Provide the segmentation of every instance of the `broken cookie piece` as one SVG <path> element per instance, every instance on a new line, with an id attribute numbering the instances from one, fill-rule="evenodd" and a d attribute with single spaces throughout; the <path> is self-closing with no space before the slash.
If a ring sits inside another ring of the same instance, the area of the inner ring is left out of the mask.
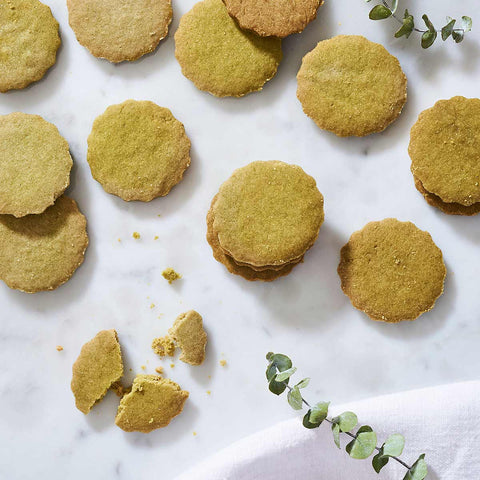
<path id="1" fill-rule="evenodd" d="M 123 397 L 120 403 L 115 421 L 116 425 L 126 432 L 138 431 L 144 433 L 148 433 L 156 429 L 167 426 L 171 420 L 182 412 L 184 404 L 189 395 L 187 391 L 182 390 L 179 385 L 172 381 L 155 375 L 151 375 L 139 374 L 134 380 L 131 391 Z"/>
<path id="2" fill-rule="evenodd" d="M 164 337 L 155 338 L 152 343 L 152 348 L 154 352 L 158 355 L 162 357 L 167 356 L 173 356 L 176 348 L 174 341 L 168 335 Z"/>
<path id="3" fill-rule="evenodd" d="M 205 358 L 205 352 L 207 340 L 207 335 L 203 327 L 203 323 L 201 315 L 193 309 L 178 316 L 168 333 L 182 351 L 180 356 L 180 360 L 191 365 L 201 365 Z"/>
<path id="4" fill-rule="evenodd" d="M 95 404 L 102 400 L 108 390 L 114 383 L 119 381 L 123 374 L 123 365 L 120 346 L 116 331 L 112 329 L 101 331 L 91 340 L 85 344 L 82 348 L 79 356 L 72 367 L 72 375 L 71 388 L 75 398 L 76 407 L 85 414 L 89 412 Z"/>

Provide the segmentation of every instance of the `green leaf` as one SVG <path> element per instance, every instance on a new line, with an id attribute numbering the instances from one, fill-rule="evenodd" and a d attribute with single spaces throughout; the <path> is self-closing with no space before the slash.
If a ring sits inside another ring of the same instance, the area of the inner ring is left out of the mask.
<path id="1" fill-rule="evenodd" d="M 442 28 L 441 33 L 442 39 L 443 41 L 447 40 L 452 33 L 455 25 L 456 21 L 455 19 L 452 19 Z M 447 19 L 448 21 L 448 16 Z"/>
<path id="2" fill-rule="evenodd" d="M 297 368 L 296 367 L 292 367 L 280 373 L 275 376 L 275 380 L 278 382 L 282 382 L 288 379 L 296 372 Z"/>
<path id="3" fill-rule="evenodd" d="M 424 480 L 428 474 L 428 470 L 427 465 L 424 459 L 425 454 L 421 454 L 410 470 L 408 471 L 403 480 Z"/>
<path id="4" fill-rule="evenodd" d="M 375 449 L 377 440 L 376 433 L 368 426 L 363 426 L 356 432 L 356 438 L 346 445 L 346 450 L 352 458 L 357 459 L 366 459 L 372 454 Z"/>
<path id="5" fill-rule="evenodd" d="M 276 382 L 274 377 L 273 377 L 269 383 L 269 390 L 273 393 L 277 395 L 279 395 L 283 393 L 287 387 L 287 382 Z"/>
<path id="6" fill-rule="evenodd" d="M 395 37 L 398 38 L 404 36 L 407 38 L 410 36 L 414 28 L 414 18 L 413 16 L 409 14 L 408 9 L 406 9 L 405 12 L 402 27 L 395 33 Z"/>
<path id="7" fill-rule="evenodd" d="M 310 381 L 310 378 L 305 378 L 296 384 L 296 385 L 299 389 L 306 388 L 308 385 Z"/>
<path id="8" fill-rule="evenodd" d="M 318 402 L 311 410 L 310 421 L 313 423 L 317 423 L 320 425 L 326 418 L 328 414 L 328 410 L 330 402 Z"/>
<path id="9" fill-rule="evenodd" d="M 388 8 L 382 5 L 377 5 L 370 11 L 369 16 L 370 20 L 380 20 L 388 18 L 392 15 L 392 11 Z"/>
<path id="10" fill-rule="evenodd" d="M 295 385 L 288 393 L 288 394 L 287 398 L 290 405 L 294 410 L 301 410 L 303 407 L 303 401 L 299 388 Z"/>
<path id="11" fill-rule="evenodd" d="M 384 455 L 397 457 L 401 455 L 405 444 L 405 440 L 403 436 L 399 434 L 394 434 L 389 436 L 382 447 Z"/>
<path id="12" fill-rule="evenodd" d="M 302 423 L 305 428 L 309 429 L 318 428 L 320 425 L 320 423 L 316 424 L 311 422 L 310 420 L 311 410 L 308 410 L 308 411 L 303 418 L 303 422 Z"/>
<path id="13" fill-rule="evenodd" d="M 464 37 L 464 31 L 462 30 L 454 30 L 452 33 L 452 37 L 456 43 L 460 43 L 463 41 Z"/>
<path id="14" fill-rule="evenodd" d="M 358 423 L 358 419 L 355 413 L 348 411 L 342 413 L 338 416 L 333 419 L 333 422 L 338 424 L 341 431 L 344 432 L 348 432 L 352 430 Z"/>
<path id="15" fill-rule="evenodd" d="M 433 24 L 430 20 L 428 16 L 425 13 L 422 17 L 427 27 L 430 32 L 436 32 L 436 30 Z"/>
<path id="16" fill-rule="evenodd" d="M 388 463 L 389 459 L 389 457 L 383 455 L 383 448 L 373 457 L 372 461 L 372 465 L 376 473 L 380 473 L 381 469 Z"/>
<path id="17" fill-rule="evenodd" d="M 341 448 L 340 443 L 340 428 L 338 424 L 334 423 L 333 425 L 332 423 L 332 431 L 334 439 L 334 441 L 336 445 L 339 449 Z"/>
<path id="18" fill-rule="evenodd" d="M 425 31 L 422 36 L 421 43 L 422 48 L 426 49 L 433 45 L 437 37 L 437 33 L 435 30 L 434 32 L 430 31 Z M 452 36 L 454 32 L 453 31 Z"/>
<path id="19" fill-rule="evenodd" d="M 472 25 L 473 23 L 471 18 L 467 16 L 462 16 L 462 27 L 464 31 L 464 33 L 467 33 L 471 31 L 472 29 Z"/>

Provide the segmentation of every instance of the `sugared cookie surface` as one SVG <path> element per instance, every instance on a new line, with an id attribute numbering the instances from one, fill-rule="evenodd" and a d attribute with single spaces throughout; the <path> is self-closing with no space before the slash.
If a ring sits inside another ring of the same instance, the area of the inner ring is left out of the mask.
<path id="1" fill-rule="evenodd" d="M 303 58 L 302 65 L 297 76 L 298 83 L 297 96 L 301 103 L 304 111 L 320 128 L 334 133 L 339 136 L 363 136 L 382 131 L 400 115 L 407 98 L 407 80 L 397 59 L 388 52 L 382 45 L 372 42 L 361 36 L 341 35 L 321 42 Z"/>
<path id="2" fill-rule="evenodd" d="M 354 307 L 365 312 L 370 318 L 387 322 L 398 322 L 404 320 L 414 320 L 422 314 L 432 309 L 437 299 L 443 292 L 446 269 L 441 251 L 434 243 L 429 233 L 418 229 L 412 222 L 401 222 L 391 217 L 382 221 L 370 222 L 362 229 L 352 234 L 348 242 L 342 249 L 338 271 L 343 291 L 350 299 Z"/>
<path id="3" fill-rule="evenodd" d="M 53 16 L 49 7 L 37 0 L 5 0 L 0 3 L 0 93 L 15 89 L 22 89 L 43 77 L 49 68 L 55 64 L 57 51 L 61 43 L 59 32 L 59 25 Z"/>
<path id="4" fill-rule="evenodd" d="M 69 23 L 75 34 L 79 43 L 88 49 L 94 56 L 107 59 L 111 62 L 133 61 L 154 50 L 162 39 L 166 37 L 172 18 L 171 0 L 66 0 L 69 13 Z"/>

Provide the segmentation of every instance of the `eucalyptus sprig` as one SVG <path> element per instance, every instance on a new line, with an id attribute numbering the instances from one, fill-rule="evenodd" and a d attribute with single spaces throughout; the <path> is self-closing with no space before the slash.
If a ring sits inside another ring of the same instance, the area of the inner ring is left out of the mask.
<path id="1" fill-rule="evenodd" d="M 273 394 L 281 395 L 286 389 L 288 402 L 294 410 L 302 410 L 305 406 L 309 409 L 303 418 L 303 426 L 309 429 L 318 428 L 323 422 L 330 423 L 336 447 L 341 448 L 341 436 L 348 436 L 351 440 L 345 447 L 348 454 L 355 459 L 366 459 L 376 452 L 372 459 L 372 466 L 378 474 L 391 458 L 403 466 L 408 470 L 402 480 L 423 480 L 427 476 L 428 470 L 423 453 L 411 466 L 399 458 L 403 451 L 405 441 L 403 436 L 399 434 L 390 435 L 380 447 L 377 446 L 377 435 L 369 425 L 362 425 L 354 432 L 358 424 L 358 419 L 355 413 L 347 411 L 333 418 L 328 416 L 329 402 L 322 401 L 312 405 L 306 401 L 300 391 L 308 386 L 310 379 L 305 377 L 293 386 L 289 385 L 291 377 L 297 370 L 288 356 L 269 352 L 266 356 L 268 363 L 266 373 L 269 389 Z"/>
<path id="2" fill-rule="evenodd" d="M 422 34 L 421 39 L 421 44 L 422 48 L 426 49 L 432 46 L 440 33 L 443 41 L 445 41 L 451 36 L 456 43 L 462 42 L 466 33 L 471 31 L 473 22 L 471 18 L 467 16 L 462 16 L 461 27 L 454 28 L 458 21 L 450 17 L 446 18 L 447 23 L 438 31 L 425 13 L 422 17 L 427 29 L 420 29 L 415 27 L 414 17 L 409 12 L 406 8 L 402 19 L 397 15 L 399 0 L 392 0 L 388 2 L 386 0 L 382 0 L 382 4 L 374 6 L 368 15 L 371 20 L 381 20 L 389 18 L 393 18 L 402 25 L 395 35 L 396 39 L 405 36 L 407 39 L 411 34 L 414 31 Z M 365 0 L 369 2 L 372 0 Z"/>

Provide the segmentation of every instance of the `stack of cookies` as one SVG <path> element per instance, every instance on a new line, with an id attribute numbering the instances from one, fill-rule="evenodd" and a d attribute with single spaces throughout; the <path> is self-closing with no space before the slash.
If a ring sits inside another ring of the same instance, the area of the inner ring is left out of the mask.
<path id="1" fill-rule="evenodd" d="M 9 287 L 31 293 L 54 289 L 68 280 L 83 261 L 88 242 L 85 218 L 79 210 L 75 201 L 63 195 L 70 182 L 70 171 L 73 163 L 69 151 L 69 146 L 56 127 L 39 116 L 17 112 L 0 117 L 0 277 Z"/>
<path id="2" fill-rule="evenodd" d="M 207 239 L 212 248 L 215 259 L 226 266 L 229 271 L 251 281 L 259 280 L 272 281 L 291 272 L 294 267 L 302 261 L 306 252 L 315 242 L 324 219 L 323 197 L 317 188 L 315 180 L 298 166 L 278 161 L 257 161 L 235 171 L 229 179 L 223 183 L 213 200 L 207 216 Z"/>

